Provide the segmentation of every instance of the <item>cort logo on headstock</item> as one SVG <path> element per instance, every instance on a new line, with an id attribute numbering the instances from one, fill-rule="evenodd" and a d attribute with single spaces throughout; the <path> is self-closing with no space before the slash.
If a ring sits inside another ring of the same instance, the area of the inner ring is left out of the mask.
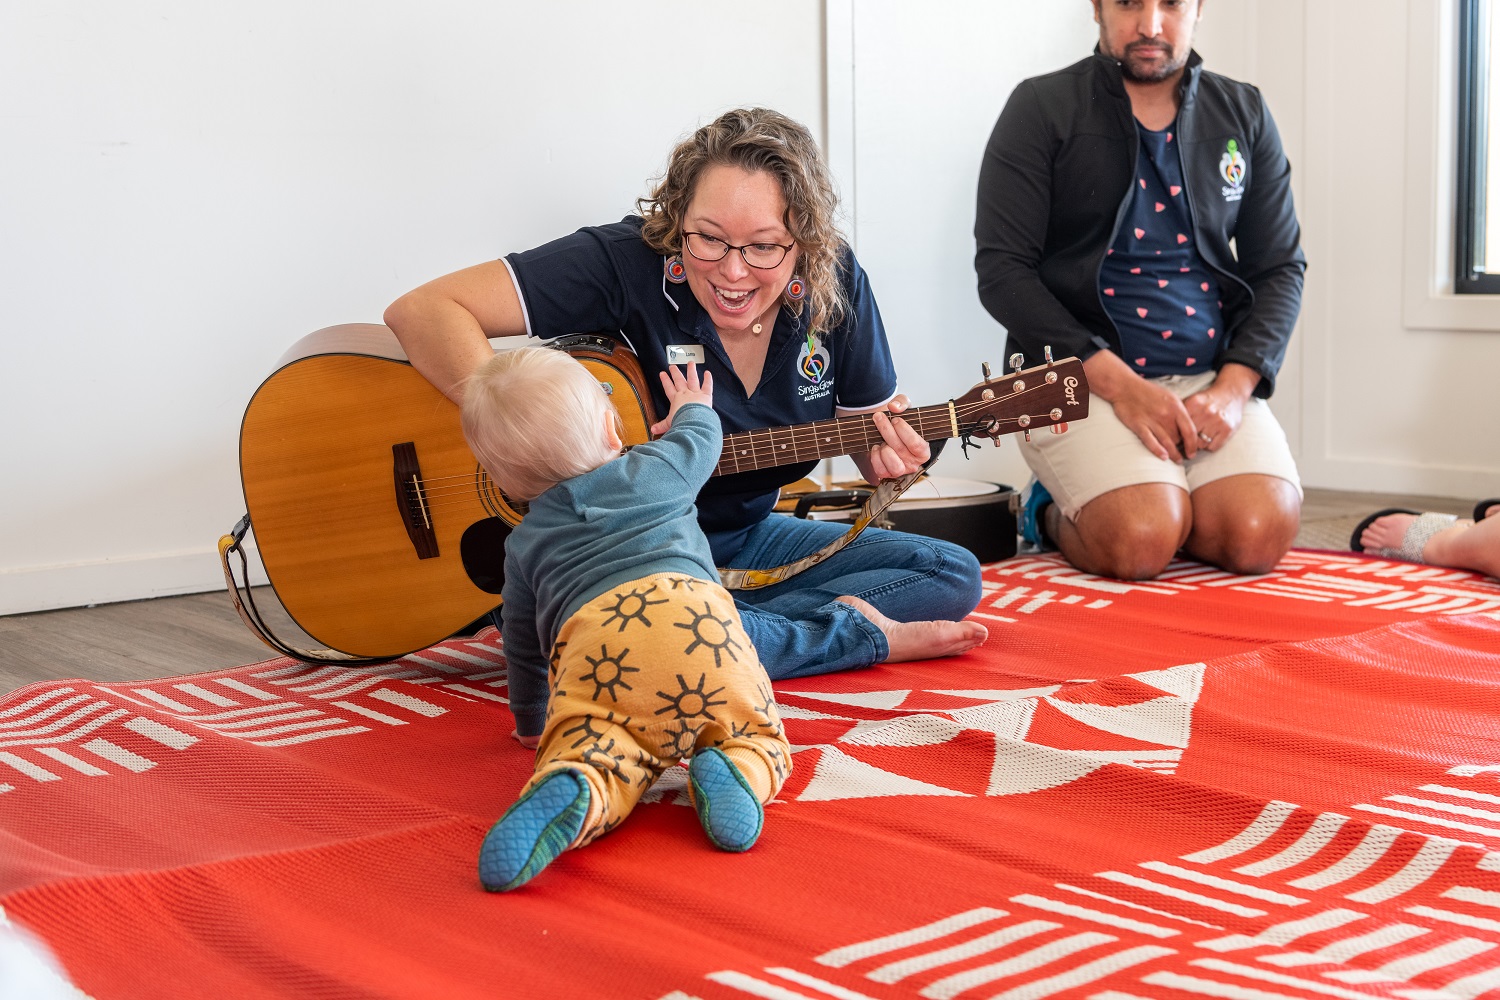
<path id="1" fill-rule="evenodd" d="M 1068 406 L 1077 406 L 1081 405 L 1076 395 L 1076 390 L 1080 381 L 1074 376 L 1068 376 L 1063 380 L 1065 398 Z"/>

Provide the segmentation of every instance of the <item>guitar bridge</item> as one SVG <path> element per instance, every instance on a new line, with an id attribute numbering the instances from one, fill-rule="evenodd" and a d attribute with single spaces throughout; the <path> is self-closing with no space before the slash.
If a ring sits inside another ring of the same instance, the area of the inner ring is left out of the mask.
<path id="1" fill-rule="evenodd" d="M 394 480 L 397 508 L 419 559 L 435 558 L 439 555 L 437 540 L 432 524 L 431 513 L 417 458 L 414 442 L 405 442 L 392 445 Z"/>

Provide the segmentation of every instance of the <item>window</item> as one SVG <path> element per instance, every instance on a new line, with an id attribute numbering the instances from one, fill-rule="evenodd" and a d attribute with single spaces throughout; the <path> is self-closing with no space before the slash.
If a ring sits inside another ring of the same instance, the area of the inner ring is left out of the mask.
<path id="1" fill-rule="evenodd" d="M 1492 0 L 1459 0 L 1457 123 L 1457 204 L 1454 290 L 1459 293 L 1500 294 L 1500 73 L 1494 59 L 1500 52 L 1499 23 Z"/>

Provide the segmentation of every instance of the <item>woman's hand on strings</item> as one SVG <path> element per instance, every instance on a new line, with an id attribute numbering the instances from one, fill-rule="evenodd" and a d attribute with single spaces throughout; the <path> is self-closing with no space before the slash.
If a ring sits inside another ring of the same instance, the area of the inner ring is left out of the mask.
<path id="1" fill-rule="evenodd" d="M 874 446 L 868 454 L 851 456 L 868 482 L 874 484 L 886 479 L 898 478 L 921 469 L 931 457 L 931 447 L 906 420 L 892 417 L 908 409 L 910 402 L 907 396 L 900 394 L 893 398 L 884 410 L 873 413 L 870 418 L 882 437 L 882 442 Z"/>

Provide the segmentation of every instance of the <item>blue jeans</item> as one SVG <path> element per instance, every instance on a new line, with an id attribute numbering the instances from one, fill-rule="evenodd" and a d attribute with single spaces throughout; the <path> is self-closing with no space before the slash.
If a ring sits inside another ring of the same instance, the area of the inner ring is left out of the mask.
<path id="1" fill-rule="evenodd" d="M 745 629 L 771 679 L 783 679 L 861 668 L 882 661 L 890 652 L 885 637 L 866 617 L 834 598 L 847 595 L 863 599 L 895 621 L 960 620 L 974 610 L 981 596 L 978 559 L 961 546 L 919 535 L 868 527 L 855 541 L 829 559 L 781 583 L 760 589 L 732 591 Z M 741 549 L 727 560 L 729 568 L 772 568 L 811 554 L 843 534 L 849 525 L 773 514 L 751 529 Z"/>

